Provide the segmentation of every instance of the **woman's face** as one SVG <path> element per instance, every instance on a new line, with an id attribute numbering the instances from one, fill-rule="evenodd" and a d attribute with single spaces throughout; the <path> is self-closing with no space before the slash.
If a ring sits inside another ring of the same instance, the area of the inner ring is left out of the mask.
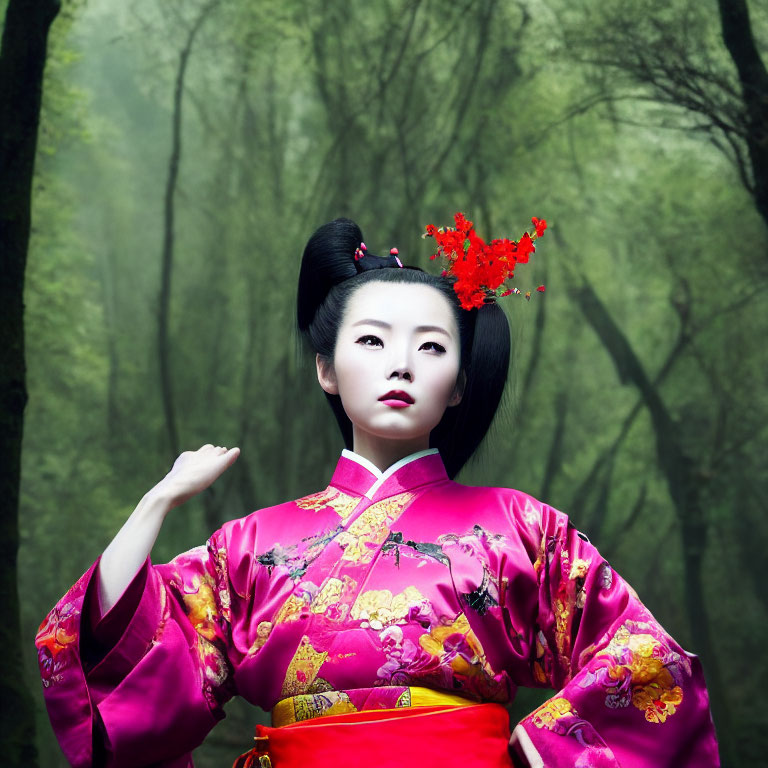
<path id="1" fill-rule="evenodd" d="M 344 410 L 352 423 L 356 450 L 367 442 L 400 441 L 410 449 L 417 450 L 428 447 L 430 433 L 440 421 L 447 407 L 458 404 L 461 396 L 457 382 L 460 366 L 460 341 L 453 310 L 448 301 L 437 289 L 427 285 L 374 282 L 361 286 L 349 299 L 339 331 L 332 365 L 318 357 L 318 378 L 325 392 L 340 395 Z"/>

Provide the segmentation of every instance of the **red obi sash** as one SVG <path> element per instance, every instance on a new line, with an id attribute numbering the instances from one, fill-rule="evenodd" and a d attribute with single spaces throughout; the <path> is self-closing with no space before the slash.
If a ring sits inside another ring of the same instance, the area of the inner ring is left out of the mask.
<path id="1" fill-rule="evenodd" d="M 232 768 L 326 768 L 338 765 L 368 765 L 380 768 L 406 768 L 413 765 L 422 768 L 444 768 L 449 765 L 464 768 L 509 768 L 513 765 L 508 749 L 510 734 L 508 712 L 499 704 L 467 703 L 388 709 L 375 709 L 327 715 L 278 727 L 257 726 L 256 747 L 236 760 Z"/>

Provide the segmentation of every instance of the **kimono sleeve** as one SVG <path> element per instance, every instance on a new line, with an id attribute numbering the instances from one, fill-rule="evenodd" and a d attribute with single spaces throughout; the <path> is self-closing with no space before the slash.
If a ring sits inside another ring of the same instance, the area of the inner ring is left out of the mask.
<path id="1" fill-rule="evenodd" d="M 557 694 L 520 722 L 513 734 L 512 747 L 530 766 L 612 768 L 672 768 L 706 768 L 719 765 L 719 757 L 702 670 L 698 658 L 684 651 L 666 632 L 645 607 L 629 584 L 622 579 L 563 514 L 544 506 L 536 532 L 528 531 L 536 558 L 534 564 L 538 594 L 537 619 L 532 640 L 531 683 L 559 689 Z"/>
<path id="2" fill-rule="evenodd" d="M 88 606 L 95 588 L 97 561 L 48 614 L 37 633 L 36 642 L 46 704 L 54 731 L 66 756 L 75 768 L 100 765 L 113 767 L 150 765 L 174 768 L 191 765 L 190 753 L 223 715 L 222 705 L 232 695 L 231 666 L 228 656 L 231 632 L 226 552 L 220 532 L 204 546 L 184 553 L 166 565 L 154 566 L 147 560 L 122 599 L 135 602 L 130 611 L 120 602 L 112 609 L 127 614 L 110 647 L 99 648 L 89 627 Z"/>

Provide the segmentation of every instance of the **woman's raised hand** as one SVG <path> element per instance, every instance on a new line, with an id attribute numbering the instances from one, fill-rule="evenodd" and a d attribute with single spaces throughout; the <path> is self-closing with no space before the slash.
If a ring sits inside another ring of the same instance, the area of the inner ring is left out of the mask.
<path id="1" fill-rule="evenodd" d="M 185 451 L 178 456 L 168 474 L 149 493 L 161 495 L 166 499 L 171 508 L 179 505 L 207 488 L 228 468 L 233 464 L 239 455 L 240 449 L 236 447 L 229 449 L 224 447 L 207 444 L 195 451 Z"/>
<path id="2" fill-rule="evenodd" d="M 228 449 L 208 444 L 195 451 L 185 451 L 178 457 L 169 473 L 143 497 L 134 511 L 104 552 L 98 565 L 99 585 L 98 592 L 100 611 L 103 616 L 117 601 L 149 555 L 168 511 L 211 485 L 239 456 L 239 448 Z"/>

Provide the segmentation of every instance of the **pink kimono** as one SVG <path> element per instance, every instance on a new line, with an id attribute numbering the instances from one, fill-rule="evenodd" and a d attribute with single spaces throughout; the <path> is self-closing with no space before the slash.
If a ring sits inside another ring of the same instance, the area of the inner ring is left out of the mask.
<path id="1" fill-rule="evenodd" d="M 438 452 L 429 450 L 403 459 L 383 473 L 363 458 L 344 450 L 327 490 L 226 523 L 207 543 L 162 566 L 146 563 L 114 608 L 102 619 L 88 617 L 95 603 L 95 564 L 66 594 L 42 624 L 36 641 L 49 715 L 64 752 L 73 765 L 191 767 L 190 753 L 223 715 L 222 706 L 235 693 L 268 711 L 278 706 L 295 721 L 323 713 L 409 705 L 413 687 L 444 691 L 476 701 L 510 703 L 518 686 L 555 688 L 557 693 L 514 728 L 511 749 L 530 766 L 708 767 L 720 765 L 700 663 L 672 640 L 625 583 L 566 516 L 523 493 L 510 489 L 463 486 L 448 479 Z"/>

